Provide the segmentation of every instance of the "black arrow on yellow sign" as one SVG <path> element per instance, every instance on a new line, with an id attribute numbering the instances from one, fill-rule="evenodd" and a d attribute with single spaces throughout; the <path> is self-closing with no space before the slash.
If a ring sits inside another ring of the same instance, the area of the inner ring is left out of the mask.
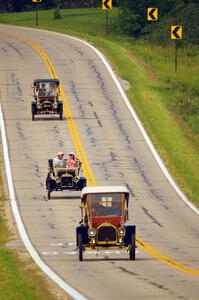
<path id="1" fill-rule="evenodd" d="M 110 0 L 102 0 L 102 5 L 103 9 L 108 9 L 106 10 L 112 9 L 112 1 Z"/>
<path id="2" fill-rule="evenodd" d="M 103 4 L 104 4 L 104 6 L 108 9 L 110 9 L 109 2 L 109 0 L 105 0 Z"/>
<path id="3" fill-rule="evenodd" d="M 149 16 L 150 16 L 152 20 L 156 20 L 156 16 L 155 18 L 154 14 L 156 11 L 156 9 L 155 8 L 151 8 L 153 9 L 149 12 Z"/>
<path id="4" fill-rule="evenodd" d="M 147 8 L 147 20 L 150 21 L 157 21 L 158 19 L 158 8 Z"/>
<path id="5" fill-rule="evenodd" d="M 171 26 L 171 39 L 182 39 L 182 26 Z"/>

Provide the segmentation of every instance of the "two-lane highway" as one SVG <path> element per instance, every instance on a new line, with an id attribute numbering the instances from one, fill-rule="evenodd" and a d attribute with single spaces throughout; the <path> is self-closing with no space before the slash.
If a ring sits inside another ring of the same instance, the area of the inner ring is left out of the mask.
<path id="1" fill-rule="evenodd" d="M 178 196 L 162 173 L 122 98 L 121 94 L 101 59 L 91 48 L 77 40 L 54 33 L 6 26 L 0 26 L 0 80 L 1 102 L 5 120 L 13 178 L 20 213 L 31 241 L 41 257 L 54 271 L 72 287 L 89 299 L 173 299 L 198 299 L 199 287 L 199 277 L 196 272 L 199 268 L 199 230 L 198 226 L 199 218 Z M 79 151 L 86 165 L 85 170 L 90 179 L 90 184 L 105 185 L 126 185 L 131 189 L 130 215 L 131 221 L 137 225 L 139 237 L 152 247 L 151 256 L 139 247 L 136 262 L 129 261 L 126 253 L 118 251 L 111 253 L 87 253 L 83 262 L 79 263 L 75 243 L 75 228 L 80 220 L 79 202 L 79 193 L 55 194 L 52 200 L 46 202 L 45 179 L 47 171 L 47 160 L 61 150 L 66 153 L 71 150 Z M 32 97 L 31 83 L 35 78 L 49 78 L 50 74 L 45 59 L 34 45 L 44 50 L 62 83 L 66 117 L 62 122 L 55 117 L 39 117 L 32 123 L 30 110 Z M 173 260 L 162 260 L 156 250 Z M 72 124 L 66 106 L 69 105 L 73 117 Z M 185 267 L 179 270 L 177 263 L 183 264 Z M 187 265 L 192 271 L 185 273 Z M 78 133 L 73 135 L 75 125 Z M 26 41 L 33 41 L 32 45 Z"/>

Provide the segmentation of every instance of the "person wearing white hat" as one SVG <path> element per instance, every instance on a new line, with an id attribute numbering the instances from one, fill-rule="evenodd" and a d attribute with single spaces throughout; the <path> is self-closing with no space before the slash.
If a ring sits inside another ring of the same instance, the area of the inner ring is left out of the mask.
<path id="1" fill-rule="evenodd" d="M 64 153 L 60 151 L 60 152 L 57 153 L 57 155 L 53 160 L 53 164 L 55 167 L 59 167 L 59 168 L 63 166 L 63 163 Z"/>

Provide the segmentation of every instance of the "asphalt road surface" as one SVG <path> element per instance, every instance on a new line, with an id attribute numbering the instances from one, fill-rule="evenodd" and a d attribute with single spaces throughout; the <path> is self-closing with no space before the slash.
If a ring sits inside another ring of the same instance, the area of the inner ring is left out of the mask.
<path id="1" fill-rule="evenodd" d="M 55 156 L 57 151 L 75 151 L 66 118 L 61 121 L 55 116 L 36 117 L 36 121 L 32 122 L 31 117 L 32 83 L 35 78 L 49 78 L 48 68 L 39 55 L 31 46 L 16 38 L 16 34 L 31 40 L 44 49 L 54 66 L 61 82 L 71 110 L 90 166 L 97 185 L 126 185 L 131 189 L 130 220 L 137 225 L 137 233 L 145 242 L 173 260 L 193 269 L 199 269 L 199 218 L 179 197 L 173 190 L 156 163 L 109 73 L 100 59 L 92 49 L 77 41 L 54 33 L 4 26 L 0 26 L 0 94 L 6 126 L 13 179 L 20 212 L 30 239 L 44 261 L 62 278 L 71 286 L 89 299 L 170 299 L 199 299 L 199 277 L 186 273 L 166 264 L 137 247 L 136 262 L 129 261 L 128 254 L 122 251 L 102 252 L 97 256 L 95 252 L 86 252 L 84 262 L 79 262 L 75 242 L 75 229 L 80 219 L 80 192 L 53 193 L 51 201 L 46 201 L 45 179 L 47 172 L 47 159 Z M 4 35 L 11 32 L 13 36 Z"/>

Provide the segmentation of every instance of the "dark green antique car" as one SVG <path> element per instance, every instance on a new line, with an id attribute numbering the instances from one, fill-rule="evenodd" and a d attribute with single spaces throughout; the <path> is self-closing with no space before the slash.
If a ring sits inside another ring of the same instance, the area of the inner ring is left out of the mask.
<path id="1" fill-rule="evenodd" d="M 33 122 L 35 119 L 35 115 L 50 114 L 58 114 L 60 119 L 61 120 L 62 120 L 63 114 L 63 104 L 61 100 L 59 99 L 60 95 L 60 83 L 58 79 L 35 79 L 33 83 L 34 100 L 31 105 L 32 118 Z"/>
<path id="2" fill-rule="evenodd" d="M 80 191 L 85 187 L 87 183 L 86 179 L 83 175 L 82 170 L 82 163 L 77 159 L 76 158 L 77 165 L 75 168 L 71 168 L 67 166 L 67 159 L 63 159 L 63 166 L 61 167 L 56 166 L 53 162 L 53 159 L 49 159 L 48 164 L 48 173 L 46 178 L 46 182 L 47 196 L 50 201 L 51 197 L 51 193 L 54 191 L 69 191 L 73 190 Z"/>

